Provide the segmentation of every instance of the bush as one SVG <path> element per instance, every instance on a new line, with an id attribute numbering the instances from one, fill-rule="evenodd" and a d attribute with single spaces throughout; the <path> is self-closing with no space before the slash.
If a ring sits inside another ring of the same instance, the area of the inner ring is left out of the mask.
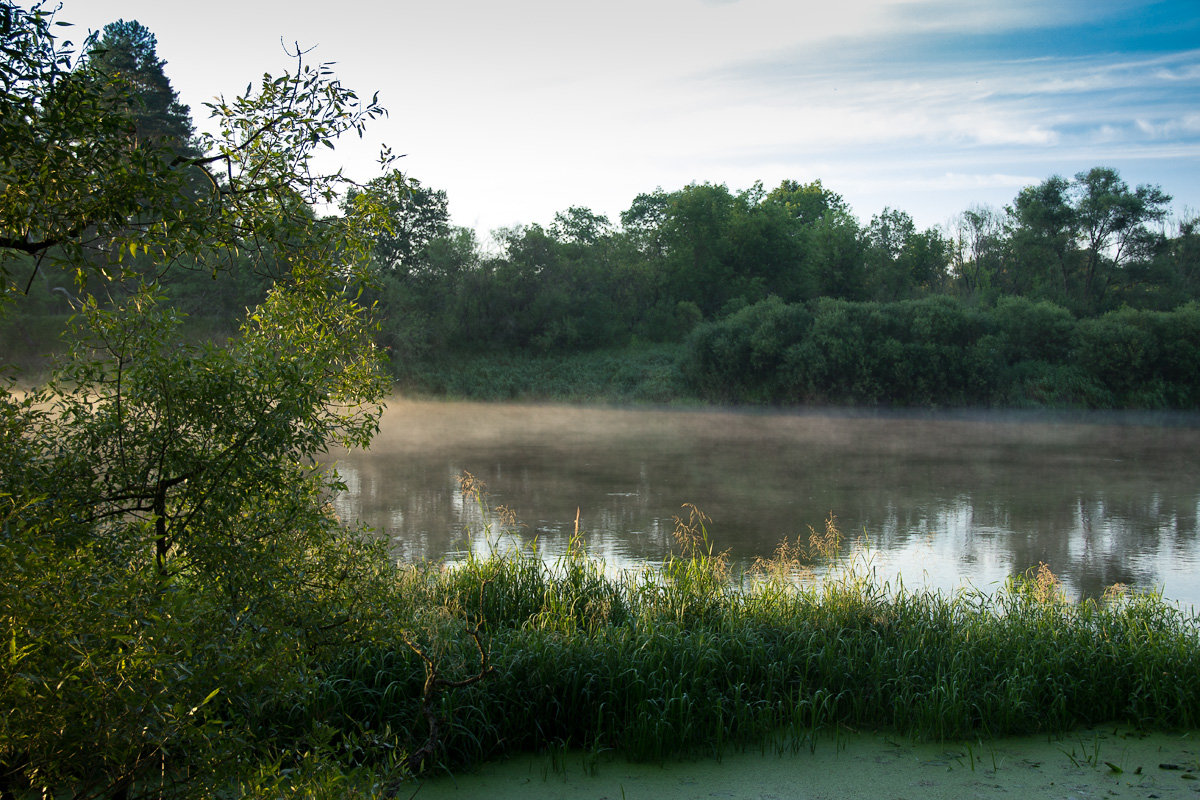
<path id="1" fill-rule="evenodd" d="M 773 297 L 743 308 L 720 322 L 702 324 L 694 329 L 686 341 L 680 369 L 688 383 L 707 397 L 737 401 L 786 401 L 795 389 L 784 367 L 789 349 L 807 335 L 812 319 L 806 308 L 798 304 L 786 304 L 777 297 Z"/>
<path id="2" fill-rule="evenodd" d="M 892 303 L 860 302 L 821 298 L 810 306 L 787 305 L 775 298 L 741 309 L 725 319 L 700 325 L 686 341 L 679 365 L 689 388 L 707 399 L 721 401 L 916 406 L 992 405 L 1111 408 L 1194 408 L 1200 405 L 1200 309 L 1195 303 L 1172 312 L 1122 311 L 1077 322 L 1064 307 L 1014 297 L 1000 299 L 995 308 L 976 311 L 949 297 L 935 296 Z"/>
<path id="3" fill-rule="evenodd" d="M 1141 311 L 1129 309 L 1109 313 L 1097 318 L 1082 321 L 1078 326 L 1073 341 L 1073 358 L 1086 377 L 1105 390 L 1110 405 L 1117 407 L 1166 408 L 1195 408 L 1200 402 L 1200 315 L 1194 303 L 1171 312 Z"/>
<path id="4" fill-rule="evenodd" d="M 1069 311 L 1048 301 L 1035 302 L 1023 297 L 1010 296 L 1000 298 L 988 315 L 991 330 L 998 339 L 1002 357 L 1008 366 L 1028 361 L 1056 364 L 1064 361 L 1071 353 L 1072 337 L 1076 322 Z"/>

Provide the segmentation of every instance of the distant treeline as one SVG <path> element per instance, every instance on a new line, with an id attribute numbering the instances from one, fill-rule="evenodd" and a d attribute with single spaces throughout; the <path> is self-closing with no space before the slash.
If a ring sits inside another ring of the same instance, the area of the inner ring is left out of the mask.
<path id="1" fill-rule="evenodd" d="M 1197 308 L 1200 292 L 1200 219 L 1168 220 L 1169 196 L 1156 186 L 1129 187 L 1111 168 L 1098 167 L 1069 179 L 1056 176 L 1022 190 L 1006 208 L 972 207 L 947 226 L 919 230 L 908 213 L 888 208 L 862 225 L 839 195 L 820 184 L 785 181 L 769 192 L 759 184 L 740 192 L 708 183 L 638 195 L 616 223 L 583 207 L 568 208 L 548 226 L 532 224 L 498 230 L 487 248 L 471 230 L 450 226 L 446 195 L 396 171 L 373 181 L 344 201 L 380 203 L 388 209 L 393 225 L 375 244 L 376 283 L 365 291 L 381 317 L 379 340 L 402 384 L 436 392 L 441 386 L 469 386 L 469 377 L 446 375 L 483 358 L 526 365 L 579 357 L 594 368 L 588 353 L 653 348 L 658 362 L 665 347 L 679 355 L 675 374 L 656 373 L 656 399 L 670 386 L 688 396 L 742 402 L 908 405 L 1000 404 L 1105 407 L 1197 407 Z M 223 281 L 178 267 L 156 276 L 183 311 L 212 320 L 234 320 L 265 293 L 274 279 L 260 268 Z M 25 314 L 67 312 L 70 283 L 44 271 Z M 538 396 L 537 379 L 521 379 L 512 396 Z M 478 396 L 495 396 L 491 387 L 479 387 Z"/>
<path id="2" fill-rule="evenodd" d="M 616 227 L 606 217 L 576 206 L 558 214 L 549 228 L 534 224 L 495 231 L 498 252 L 485 253 L 470 230 L 447 228 L 446 196 L 396 174 L 372 183 L 366 190 L 386 199 L 395 210 L 397 235 L 380 241 L 377 250 L 385 341 L 400 358 L 480 350 L 579 351 L 643 341 L 681 341 L 696 323 L 717 321 L 774 295 L 787 304 L 821 299 L 890 302 L 947 294 L 975 306 L 988 306 L 1009 295 L 1054 303 L 1083 318 L 1124 307 L 1166 311 L 1200 297 L 1200 235 L 1194 219 L 1167 225 L 1168 196 L 1156 187 L 1129 188 L 1113 169 L 1096 168 L 1069 181 L 1057 176 L 1021 191 L 1007 209 L 974 208 L 963 213 L 952 227 L 918 230 L 908 213 L 887 209 L 862 226 L 840 196 L 815 181 L 806 185 L 786 180 L 769 193 L 759 185 L 735 194 L 723 185 L 699 184 L 637 196 Z"/>
<path id="3" fill-rule="evenodd" d="M 673 343 L 679 355 L 676 379 L 656 384 L 712 400 L 783 403 L 1058 405 L 1097 407 L 1196 407 L 1199 387 L 1197 368 L 1200 340 L 1195 302 L 1200 296 L 1200 236 L 1196 219 L 1168 222 L 1168 197 L 1159 187 L 1129 187 L 1113 169 L 1098 167 L 1067 180 L 1057 176 L 1023 190 L 1004 210 L 976 207 L 963 212 L 950 227 L 919 230 L 908 213 L 887 209 L 862 226 L 841 197 L 820 184 L 785 181 L 768 193 L 760 184 L 736 194 L 722 185 L 700 184 L 637 196 L 616 227 L 607 217 L 576 206 L 556 215 L 551 226 L 529 225 L 496 231 L 497 252 L 484 252 L 471 231 L 447 227 L 446 197 L 396 173 L 366 188 L 395 209 L 397 234 L 377 246 L 382 343 L 390 350 L 397 375 L 433 389 L 465 380 L 418 377 L 488 357 L 522 370 L 531 362 L 557 365 L 574 353 L 589 369 L 602 362 L 584 353 L 627 349 L 635 360 L 648 343 Z M 508 388 L 513 396 L 537 396 L 536 378 Z M 477 395 L 495 396 L 496 375 Z"/>

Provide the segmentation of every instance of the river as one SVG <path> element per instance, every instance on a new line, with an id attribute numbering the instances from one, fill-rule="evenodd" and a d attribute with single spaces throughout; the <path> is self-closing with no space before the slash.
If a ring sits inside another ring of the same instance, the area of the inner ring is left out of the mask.
<path id="1" fill-rule="evenodd" d="M 489 404 L 392 399 L 370 451 L 333 454 L 348 489 L 333 500 L 343 521 L 370 524 L 401 559 L 454 559 L 519 542 L 553 560 L 567 548 L 578 518 L 588 550 L 618 570 L 660 561 L 672 544 L 673 519 L 693 503 L 710 518 L 710 536 L 739 569 L 772 554 L 781 539 L 820 530 L 831 512 L 844 536 L 843 552 L 866 555 L 880 578 L 947 592 L 968 583 L 991 592 L 1010 576 L 1045 562 L 1074 597 L 1095 596 L 1117 583 L 1199 607 L 1200 423 L 1193 417 L 1153 417 L 1144 415 L 916 414 L 618 409 L 555 405 Z M 503 537 L 499 516 L 460 496 L 458 478 L 466 471 L 487 485 L 489 508 L 506 507 L 517 521 Z"/>

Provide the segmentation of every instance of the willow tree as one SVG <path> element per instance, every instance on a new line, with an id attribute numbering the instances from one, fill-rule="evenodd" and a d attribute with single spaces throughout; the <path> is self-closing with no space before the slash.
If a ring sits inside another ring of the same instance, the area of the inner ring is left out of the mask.
<path id="1" fill-rule="evenodd" d="M 342 175 L 313 169 L 313 152 L 385 113 L 375 100 L 363 102 L 324 65 L 311 65 L 297 49 L 292 70 L 209 105 L 211 131 L 181 149 L 178 136 L 146 135 L 145 87 L 133 69 L 113 69 L 114 48 L 120 28 L 75 45 L 57 35 L 63 28 L 41 4 L 25 10 L 5 0 L 0 6 L 5 61 L 0 62 L 0 270 L 7 314 L 19 306 L 34 274 L 56 269 L 73 278 L 76 317 L 63 333 L 70 350 L 46 384 L 15 391 L 13 375 L 0 388 L 0 588 L 0 631 L 7 654 L 0 665 L 0 796 L 12 796 L 23 786 L 90 797 L 201 791 L 253 736 L 238 723 L 268 680 L 277 694 L 300 679 L 316 645 L 338 638 L 347 621 L 367 612 L 355 600 L 374 567 L 360 540 L 337 524 L 323 504 L 336 481 L 314 462 L 329 445 L 365 445 L 375 431 L 386 383 L 378 368 L 369 312 L 356 303 L 354 287 L 369 260 L 379 210 L 364 196 L 335 218 L 316 215 L 312 204 L 336 202 L 348 185 Z M 220 275 L 247 260 L 270 262 L 276 281 L 263 304 L 247 312 L 237 335 L 223 344 L 196 341 L 154 276 L 186 261 Z M 156 265 L 149 273 L 129 269 L 134 258 Z"/>

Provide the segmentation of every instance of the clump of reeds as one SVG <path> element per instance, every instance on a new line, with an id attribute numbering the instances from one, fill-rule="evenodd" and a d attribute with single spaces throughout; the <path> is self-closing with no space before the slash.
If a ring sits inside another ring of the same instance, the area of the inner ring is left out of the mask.
<path id="1" fill-rule="evenodd" d="M 410 620 L 427 620 L 425 658 L 405 643 L 412 629 L 340 654 L 324 663 L 325 680 L 308 713 L 361 737 L 363 730 L 404 731 L 412 750 L 428 741 L 430 725 L 420 705 L 431 658 L 444 658 L 441 675 L 453 682 L 478 673 L 485 647 L 487 674 L 439 695 L 438 739 L 430 761 L 456 766 L 514 751 L 566 746 L 616 750 L 634 758 L 661 759 L 680 754 L 718 754 L 728 747 L 811 747 L 820 731 L 840 728 L 886 728 L 914 737 L 937 738 L 1061 731 L 1102 721 L 1171 728 L 1200 725 L 1200 629 L 1196 617 L 1154 595 L 1115 592 L 1100 601 L 1069 602 L 1049 567 L 1042 564 L 993 593 L 968 588 L 949 595 L 881 584 L 868 563 L 840 557 L 841 537 L 832 514 L 805 554 L 790 544 L 758 568 L 769 580 L 739 580 L 710 538 L 707 517 L 691 505 L 677 522 L 678 552 L 640 573 L 613 576 L 588 555 L 578 535 L 562 559 L 549 565 L 528 550 L 511 550 L 455 565 L 415 565 L 402 568 Z M 816 555 L 826 560 L 826 576 L 816 583 L 787 578 Z"/>

